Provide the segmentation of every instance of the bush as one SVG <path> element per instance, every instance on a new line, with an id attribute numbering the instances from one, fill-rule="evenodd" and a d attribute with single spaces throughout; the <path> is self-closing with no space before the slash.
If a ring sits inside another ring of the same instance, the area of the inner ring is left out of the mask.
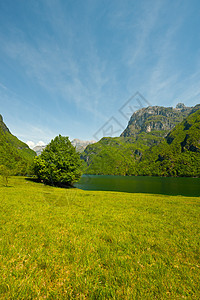
<path id="1" fill-rule="evenodd" d="M 35 158 L 34 163 L 34 172 L 38 179 L 43 181 L 48 184 L 55 185 L 71 185 L 75 182 L 79 180 L 81 176 L 81 162 L 78 154 L 67 137 L 64 137 L 60 135 L 50 142 L 50 143 L 43 151 L 41 155 Z"/>

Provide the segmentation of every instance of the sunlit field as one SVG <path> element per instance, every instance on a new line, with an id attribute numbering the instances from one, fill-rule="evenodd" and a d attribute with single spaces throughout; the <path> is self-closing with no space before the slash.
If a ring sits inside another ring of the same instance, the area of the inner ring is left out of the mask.
<path id="1" fill-rule="evenodd" d="M 200 241 L 199 237 L 200 227 L 200 198 L 158 195 L 122 193 L 116 192 L 83 191 L 76 189 L 66 189 L 56 188 L 33 182 L 22 177 L 10 177 L 7 188 L 0 182 L 0 292 L 1 299 L 200 299 L 200 252 Z"/>

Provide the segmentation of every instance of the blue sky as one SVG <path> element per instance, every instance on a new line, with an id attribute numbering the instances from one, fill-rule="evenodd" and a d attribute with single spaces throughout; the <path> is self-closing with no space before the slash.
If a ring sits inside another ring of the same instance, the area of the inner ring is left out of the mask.
<path id="1" fill-rule="evenodd" d="M 200 0 L 175 0 L 137 0 L 38 0 L 0 0 L 0 113 L 13 134 L 23 141 L 32 141 L 36 144 L 39 140 L 47 143 L 58 134 L 81 139 L 95 139 L 100 132 L 106 122 L 120 122 L 121 130 L 127 126 L 127 120 L 119 111 L 126 101 L 138 91 L 147 101 L 141 105 L 148 105 L 175 106 L 179 101 L 190 107 L 200 103 Z"/>

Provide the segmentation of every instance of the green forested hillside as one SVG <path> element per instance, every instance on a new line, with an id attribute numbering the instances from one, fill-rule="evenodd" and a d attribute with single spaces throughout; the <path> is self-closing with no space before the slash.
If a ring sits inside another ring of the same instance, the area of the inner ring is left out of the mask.
<path id="1" fill-rule="evenodd" d="M 139 175 L 171 176 L 187 176 L 200 177 L 200 109 L 190 115 L 182 122 L 176 126 L 158 146 L 154 146 L 145 152 L 143 156 L 137 166 L 136 174 Z"/>
<path id="2" fill-rule="evenodd" d="M 4 123 L 1 114 L 0 117 L 0 165 L 3 165 L 9 168 L 13 174 L 26 174 L 28 169 L 32 162 L 34 155 L 35 157 L 35 152 L 30 149 L 26 144 L 22 142 L 10 133 L 9 129 L 7 127 Z"/>
<path id="3" fill-rule="evenodd" d="M 132 136 L 113 138 L 103 138 L 97 143 L 88 146 L 82 154 L 81 158 L 85 160 L 85 168 L 84 172 L 88 174 L 123 175 L 138 175 L 161 176 L 200 176 L 200 152 L 199 148 L 200 138 L 200 126 L 199 113 L 200 115 L 199 104 L 196 107 L 190 110 L 190 115 L 172 129 L 168 134 L 169 130 L 157 130 L 155 129 L 150 132 L 142 132 Z"/>
<path id="4" fill-rule="evenodd" d="M 102 138 L 99 142 L 89 146 L 86 149 L 82 154 L 81 157 L 85 162 L 85 172 L 89 174 L 99 174 L 122 175 L 126 175 L 130 172 L 134 172 L 135 164 L 135 160 L 139 158 L 140 151 L 136 152 L 136 145 L 128 143 L 122 138 Z M 145 148 L 145 146 L 142 147 Z"/>
<path id="5" fill-rule="evenodd" d="M 85 162 L 85 172 L 89 174 L 121 175 L 130 175 L 136 172 L 136 164 L 139 159 L 144 151 L 148 149 L 151 145 L 160 143 L 162 139 L 162 133 L 159 131 L 152 133 L 142 133 L 135 137 L 122 137 L 110 138 L 112 137 L 103 138 L 98 142 L 94 144 L 88 146 L 85 150 L 81 155 L 81 157 Z"/>

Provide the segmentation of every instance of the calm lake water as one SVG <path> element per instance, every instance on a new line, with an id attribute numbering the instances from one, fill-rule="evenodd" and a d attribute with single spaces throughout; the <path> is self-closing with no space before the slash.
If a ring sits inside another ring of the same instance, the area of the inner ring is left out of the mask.
<path id="1" fill-rule="evenodd" d="M 161 177 L 145 177 L 137 176 L 139 177 L 129 176 L 123 176 L 101 175 L 83 175 L 78 183 L 75 184 L 76 187 L 80 189 L 87 190 L 115 191 L 135 193 L 144 193 L 159 194 L 172 195 L 195 196 L 200 196 L 200 178 L 183 178 Z"/>

